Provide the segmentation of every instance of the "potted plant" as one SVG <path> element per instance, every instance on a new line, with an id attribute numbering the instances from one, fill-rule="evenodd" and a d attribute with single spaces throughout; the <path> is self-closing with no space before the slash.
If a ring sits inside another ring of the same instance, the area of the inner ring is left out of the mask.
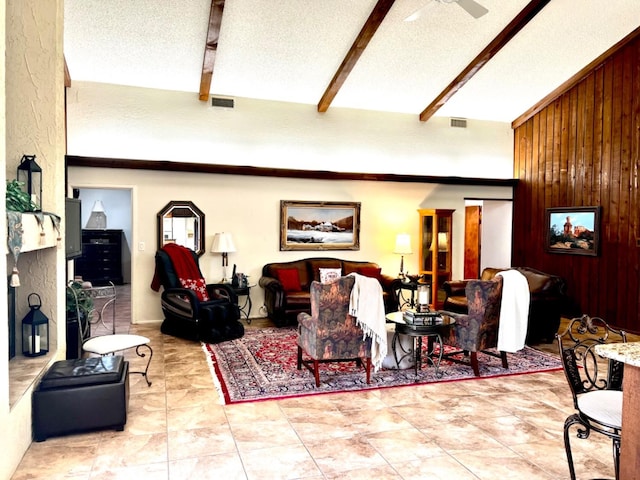
<path id="1" fill-rule="evenodd" d="M 83 288 L 82 282 L 74 280 L 68 283 L 66 291 L 66 314 L 67 322 L 77 320 L 83 333 L 83 339 L 90 337 L 90 316 L 94 306 L 93 298 Z"/>
<path id="2" fill-rule="evenodd" d="M 23 190 L 24 183 L 17 180 L 6 181 L 6 210 L 10 211 L 25 212 L 32 212 L 36 210 L 36 206 L 31 199 L 28 193 Z"/>

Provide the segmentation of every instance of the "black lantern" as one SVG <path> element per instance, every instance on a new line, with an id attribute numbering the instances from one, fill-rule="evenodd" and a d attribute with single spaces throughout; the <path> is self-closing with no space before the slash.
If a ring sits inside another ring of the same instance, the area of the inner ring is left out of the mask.
<path id="1" fill-rule="evenodd" d="M 35 206 L 35 211 L 40 211 L 42 203 L 42 168 L 35 162 L 36 155 L 23 155 L 21 162 L 17 169 L 17 180 L 24 183 L 26 190 Z"/>
<path id="2" fill-rule="evenodd" d="M 49 350 L 49 319 L 44 315 L 40 309 L 41 305 L 41 300 L 39 295 L 35 293 L 31 293 L 28 297 L 30 310 L 22 321 L 22 335 L 23 355 L 30 357 L 34 357 L 47 354 Z M 38 304 L 31 304 L 32 296 L 37 298 Z"/>

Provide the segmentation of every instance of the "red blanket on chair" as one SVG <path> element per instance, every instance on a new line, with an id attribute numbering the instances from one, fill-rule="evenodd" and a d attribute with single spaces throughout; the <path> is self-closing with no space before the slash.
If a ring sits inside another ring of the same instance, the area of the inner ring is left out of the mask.
<path id="1" fill-rule="evenodd" d="M 207 301 L 210 299 L 206 288 L 206 282 L 201 276 L 199 269 L 193 257 L 191 250 L 187 248 L 174 243 L 170 243 L 161 248 L 170 258 L 182 287 L 194 290 L 200 301 Z M 160 278 L 156 265 L 156 270 L 150 287 L 155 291 L 158 291 L 160 287 Z"/>

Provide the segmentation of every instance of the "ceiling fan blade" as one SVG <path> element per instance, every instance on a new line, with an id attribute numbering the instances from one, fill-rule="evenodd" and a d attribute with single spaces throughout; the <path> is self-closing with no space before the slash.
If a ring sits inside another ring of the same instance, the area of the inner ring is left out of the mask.
<path id="1" fill-rule="evenodd" d="M 431 6 L 433 2 L 428 0 L 427 4 L 420 8 L 404 19 L 405 22 L 412 22 L 417 20 L 422 17 L 426 13 L 427 9 Z"/>
<path id="2" fill-rule="evenodd" d="M 474 0 L 457 0 L 458 5 L 461 7 L 476 19 L 481 17 L 487 13 L 488 13 L 488 9 L 478 3 Z"/>

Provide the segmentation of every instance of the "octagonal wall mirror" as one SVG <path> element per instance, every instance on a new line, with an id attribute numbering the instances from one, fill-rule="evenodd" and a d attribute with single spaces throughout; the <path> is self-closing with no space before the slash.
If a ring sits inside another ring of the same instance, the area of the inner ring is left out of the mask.
<path id="1" fill-rule="evenodd" d="M 203 254 L 205 250 L 205 216 L 199 208 L 189 201 L 171 201 L 157 214 L 158 224 L 158 249 L 169 243 L 175 243 L 194 250 L 199 256 Z"/>

